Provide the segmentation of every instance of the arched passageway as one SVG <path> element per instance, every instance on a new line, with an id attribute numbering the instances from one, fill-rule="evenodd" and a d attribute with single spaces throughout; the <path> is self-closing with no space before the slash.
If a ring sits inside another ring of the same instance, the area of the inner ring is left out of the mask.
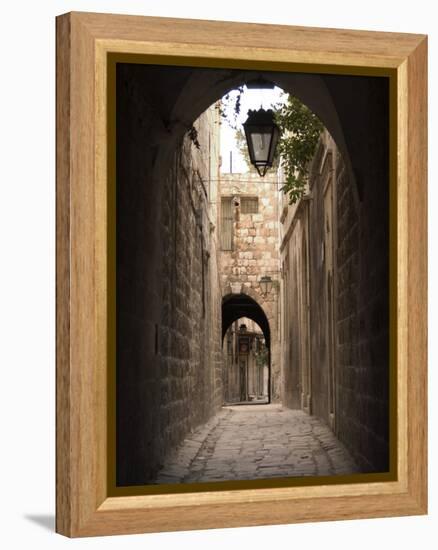
<path id="1" fill-rule="evenodd" d="M 271 372 L 270 364 L 271 360 L 271 335 L 268 318 L 260 305 L 252 298 L 245 293 L 226 295 L 222 300 L 222 337 L 224 357 L 223 394 L 224 404 L 248 403 L 266 404 L 270 402 Z M 247 320 L 253 321 L 252 327 L 247 327 Z M 262 333 L 259 334 L 258 327 Z"/>
<path id="2" fill-rule="evenodd" d="M 160 89 L 157 93 L 164 93 L 167 100 L 170 93 L 175 94 L 169 102 L 169 110 L 164 128 L 160 120 L 161 130 L 157 136 L 159 147 L 155 161 L 154 177 L 160 178 L 181 139 L 197 118 L 211 105 L 222 98 L 226 93 L 256 79 L 263 79 L 271 82 L 286 92 L 298 97 L 308 108 L 318 116 L 330 133 L 337 144 L 345 160 L 346 166 L 352 179 L 357 179 L 357 186 L 363 181 L 363 174 L 368 171 L 369 167 L 364 159 L 364 153 L 357 139 L 355 128 L 369 126 L 370 122 L 366 109 L 369 97 L 375 90 L 368 90 L 364 94 L 363 85 L 347 76 L 344 80 L 328 75 L 280 72 L 261 70 L 256 71 L 232 69 L 201 69 L 181 67 L 175 67 L 176 72 L 172 77 L 172 91 Z M 160 78 L 166 73 L 159 67 L 154 67 L 151 76 Z"/>
<path id="3" fill-rule="evenodd" d="M 234 321 L 245 317 L 253 320 L 261 329 L 265 338 L 267 346 L 270 347 L 270 331 L 268 318 L 260 305 L 252 298 L 246 294 L 243 293 L 226 295 L 222 300 L 222 339 L 223 339 L 227 330 Z"/>
<path id="4" fill-rule="evenodd" d="M 360 77 L 243 70 L 161 66 L 120 63 L 117 68 L 116 98 L 117 158 L 116 162 L 117 246 L 116 294 L 117 298 L 117 485 L 138 485 L 154 477 L 167 455 L 192 431 L 218 413 L 223 402 L 221 301 L 215 297 L 220 286 L 215 259 L 215 219 L 210 219 L 207 210 L 217 200 L 210 151 L 202 158 L 194 160 L 193 145 L 184 137 L 201 114 L 228 91 L 254 78 L 265 77 L 299 98 L 321 119 L 336 143 L 340 155 L 328 156 L 323 146 L 313 162 L 318 186 L 327 190 L 322 198 L 302 205 L 298 230 L 319 238 L 317 247 L 300 237 L 301 254 L 285 246 L 284 278 L 295 282 L 301 265 L 308 263 L 308 276 L 323 274 L 319 285 L 308 284 L 304 275 L 298 288 L 290 287 L 289 299 L 301 304 L 297 313 L 309 312 L 300 324 L 301 334 L 294 335 L 294 318 L 290 310 L 290 324 L 283 327 L 298 344 L 290 347 L 291 360 L 308 364 L 308 369 L 288 378 L 292 406 L 324 413 L 338 410 L 336 431 L 357 455 L 366 471 L 383 471 L 387 462 L 388 420 L 387 348 L 388 324 L 387 279 L 388 265 L 381 251 L 388 238 L 388 83 L 386 79 Z M 278 345 L 279 321 L 275 313 L 264 320 L 249 299 L 227 296 L 224 305 L 223 323 L 232 323 L 239 311 L 259 324 L 271 350 Z M 326 376 L 310 376 L 310 367 L 336 361 L 326 356 L 324 341 L 340 342 L 335 367 L 346 371 L 337 378 L 328 367 Z M 321 213 L 340 218 L 339 231 L 322 232 Z M 364 393 L 357 408 L 354 387 L 375 390 L 373 396 Z M 332 271 L 345 259 L 345 269 L 332 284 Z M 343 292 L 342 301 L 329 309 L 324 307 L 328 296 L 334 300 Z M 327 406 L 325 392 L 330 382 L 335 389 Z M 337 183 L 329 178 L 342 163 Z M 327 318 L 333 325 L 336 338 L 329 334 Z M 343 308 L 344 319 L 336 318 L 337 311 Z M 373 279 L 368 276 L 369 266 L 373 266 Z M 203 147 L 210 143 L 206 132 Z M 361 435 L 367 432 L 367 445 Z"/>

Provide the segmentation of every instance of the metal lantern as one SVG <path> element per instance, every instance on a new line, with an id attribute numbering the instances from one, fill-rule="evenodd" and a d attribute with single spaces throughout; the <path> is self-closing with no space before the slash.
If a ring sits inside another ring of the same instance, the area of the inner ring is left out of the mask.
<path id="1" fill-rule="evenodd" d="M 248 110 L 248 117 L 246 121 L 243 125 L 245 133 L 251 164 L 255 166 L 260 176 L 264 177 L 269 167 L 272 167 L 275 151 L 280 135 L 280 131 L 274 120 L 274 113 L 271 109 L 267 110 L 262 109 L 257 110 Z"/>
<path id="2" fill-rule="evenodd" d="M 271 292 L 272 286 L 272 280 L 270 276 L 262 276 L 259 282 L 261 290 L 264 295 L 266 295 Z"/>

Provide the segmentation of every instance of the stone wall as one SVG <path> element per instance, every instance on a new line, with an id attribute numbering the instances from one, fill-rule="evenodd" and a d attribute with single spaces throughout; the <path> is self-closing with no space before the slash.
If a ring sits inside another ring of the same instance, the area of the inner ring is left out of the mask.
<path id="1" fill-rule="evenodd" d="M 233 292 L 232 285 L 235 293 L 243 292 L 255 300 L 265 313 L 269 323 L 271 348 L 270 383 L 271 401 L 276 402 L 280 400 L 281 377 L 279 359 L 279 267 L 278 238 L 278 180 L 276 170 L 270 170 L 263 179 L 255 172 L 228 174 L 221 174 L 220 193 L 222 198 L 232 199 L 233 234 L 231 250 L 221 250 L 220 257 L 222 294 L 226 296 Z M 258 198 L 258 213 L 242 213 L 242 201 L 246 198 Z M 272 289 L 266 296 L 262 293 L 259 281 L 262 276 L 270 276 L 273 281 Z"/>
<path id="2" fill-rule="evenodd" d="M 326 421 L 350 451 L 363 472 L 388 471 L 389 461 L 389 312 L 388 244 L 389 194 L 388 175 L 382 153 L 376 154 L 374 177 L 363 181 L 360 191 L 329 133 L 325 131 L 312 164 L 307 197 L 294 206 L 282 205 L 282 250 L 284 312 L 282 326 L 284 384 L 283 401 L 292 408 L 303 408 Z M 377 147 L 370 138 L 369 148 Z M 382 127 L 386 121 L 382 112 Z"/>
<path id="3" fill-rule="evenodd" d="M 283 378 L 283 382 L 281 394 L 284 405 L 293 408 L 302 408 L 310 413 L 311 407 L 310 376 L 310 339 L 309 304 L 310 300 L 309 291 L 310 287 L 308 273 L 308 202 L 304 200 L 295 205 L 288 205 L 288 198 L 282 194 L 280 200 L 281 246 L 280 244 L 282 274 L 281 283 L 281 298 L 282 308 L 281 337 L 282 355 L 281 359 Z M 312 335 L 318 329 L 312 326 Z"/>
<path id="4" fill-rule="evenodd" d="M 335 429 L 335 422 L 339 412 L 335 402 L 339 394 L 335 385 L 341 371 L 336 351 L 340 336 L 339 325 L 337 318 L 337 307 L 342 299 L 342 289 L 336 290 L 336 282 L 339 278 L 339 264 L 335 258 L 338 249 L 336 240 L 339 229 L 339 219 L 346 217 L 342 209 L 337 210 L 337 217 L 335 212 L 338 174 L 337 168 L 343 171 L 344 167 L 336 164 L 336 157 L 340 159 L 335 144 L 326 132 L 321 141 L 312 168 L 309 189 L 312 198 L 308 203 L 309 242 L 310 298 L 310 311 L 309 321 L 311 328 L 310 334 L 311 398 L 311 412 L 324 420 Z M 354 227 L 355 221 L 351 217 L 346 222 Z M 349 337 L 349 343 L 354 344 L 354 338 Z M 352 294 L 357 291 L 353 287 Z M 357 247 L 355 252 L 359 254 Z"/>
<path id="5" fill-rule="evenodd" d="M 219 129 L 218 110 L 212 107 L 196 121 L 200 146 L 199 151 L 187 136 L 178 145 L 172 158 L 157 169 L 157 139 L 166 139 L 163 124 L 147 73 L 143 74 L 139 68 L 120 65 L 117 76 L 117 303 L 116 409 L 117 485 L 143 484 L 152 481 L 165 458 L 188 433 L 216 412 L 222 401 L 222 366 L 220 308 L 220 289 L 215 228 L 219 161 Z"/>
<path id="6" fill-rule="evenodd" d="M 337 408 L 336 431 L 340 439 L 345 441 L 364 471 L 386 471 L 389 466 L 389 216 L 389 143 L 388 82 L 375 79 L 369 82 L 363 112 L 368 115 L 357 138 L 360 146 L 364 148 L 363 163 L 366 167 L 361 178 L 355 182 L 339 158 L 337 168 L 337 192 L 336 207 L 338 211 L 337 250 L 338 282 L 338 302 L 337 307 L 338 345 Z"/>
<path id="7" fill-rule="evenodd" d="M 211 132 L 218 129 L 217 111 L 212 107 L 196 123 L 201 148 L 199 152 L 187 138 L 176 156 L 174 165 L 166 182 L 164 197 L 163 238 L 164 247 L 168 252 L 164 258 L 164 266 L 162 286 L 163 300 L 163 313 L 161 329 L 161 391 L 162 395 L 160 413 L 162 425 L 163 449 L 174 448 L 190 430 L 209 419 L 222 403 L 222 382 L 220 305 L 220 297 L 215 225 L 216 203 L 216 187 L 212 180 L 217 181 L 218 162 L 217 137 Z"/>

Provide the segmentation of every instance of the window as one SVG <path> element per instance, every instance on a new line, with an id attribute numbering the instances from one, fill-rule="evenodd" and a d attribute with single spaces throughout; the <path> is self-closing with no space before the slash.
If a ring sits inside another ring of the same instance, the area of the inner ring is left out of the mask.
<path id="1" fill-rule="evenodd" d="M 234 221 L 232 203 L 232 197 L 222 197 L 221 202 L 221 246 L 222 250 L 232 250 L 233 234 L 233 223 Z"/>
<path id="2" fill-rule="evenodd" d="M 258 213 L 258 197 L 241 197 L 241 213 L 244 214 L 254 214 Z"/>

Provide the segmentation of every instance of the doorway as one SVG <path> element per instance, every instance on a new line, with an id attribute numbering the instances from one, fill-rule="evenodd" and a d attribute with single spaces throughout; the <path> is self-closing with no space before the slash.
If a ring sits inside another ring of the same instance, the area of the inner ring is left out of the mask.
<path id="1" fill-rule="evenodd" d="M 270 403 L 271 374 L 270 363 L 270 339 L 269 322 L 261 306 L 252 298 L 244 294 L 237 294 L 224 297 L 222 305 L 222 331 L 224 356 L 223 379 L 223 401 L 225 405 L 236 404 L 265 404 Z"/>

